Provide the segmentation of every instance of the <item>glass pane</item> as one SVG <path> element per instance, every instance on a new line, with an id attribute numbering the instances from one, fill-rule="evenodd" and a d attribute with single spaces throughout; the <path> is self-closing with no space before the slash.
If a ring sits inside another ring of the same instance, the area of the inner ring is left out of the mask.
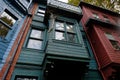
<path id="1" fill-rule="evenodd" d="M 56 22 L 56 29 L 59 30 L 64 30 L 64 23 L 60 22 Z"/>
<path id="2" fill-rule="evenodd" d="M 42 46 L 42 41 L 35 40 L 31 39 L 30 38 L 27 46 L 27 48 L 38 49 L 40 50 Z"/>
<path id="3" fill-rule="evenodd" d="M 38 8 L 38 12 L 41 13 L 45 13 L 45 10 L 39 9 Z"/>
<path id="4" fill-rule="evenodd" d="M 114 49 L 119 50 L 120 50 L 120 47 L 117 41 L 110 40 L 111 43 L 114 48 Z"/>
<path id="5" fill-rule="evenodd" d="M 75 34 L 71 34 L 69 33 L 67 34 L 68 38 L 68 41 L 71 42 L 75 42 Z"/>
<path id="6" fill-rule="evenodd" d="M 55 39 L 60 40 L 65 40 L 65 34 L 61 32 L 55 32 Z"/>
<path id="7" fill-rule="evenodd" d="M 93 13 L 93 17 L 95 18 L 99 18 L 98 14 L 97 13 Z"/>
<path id="8" fill-rule="evenodd" d="M 37 13 L 38 16 L 44 16 L 42 17 L 46 16 L 42 13 Z"/>
<path id="9" fill-rule="evenodd" d="M 7 13 L 5 12 L 3 12 L 0 18 L 0 19 L 10 26 L 14 26 L 12 25 L 17 21 Z"/>
<path id="10" fill-rule="evenodd" d="M 42 31 L 34 29 L 33 28 L 30 36 L 30 37 L 40 39 L 42 39 Z"/>
<path id="11" fill-rule="evenodd" d="M 113 40 L 115 40 L 112 34 L 107 32 L 106 31 L 105 35 L 108 39 Z"/>
<path id="12" fill-rule="evenodd" d="M 67 24 L 66 27 L 67 31 L 70 32 L 74 32 L 74 28 L 73 25 Z"/>
<path id="13" fill-rule="evenodd" d="M 0 22 L 0 38 L 4 39 L 7 34 L 9 30 L 9 29 L 2 24 Z"/>

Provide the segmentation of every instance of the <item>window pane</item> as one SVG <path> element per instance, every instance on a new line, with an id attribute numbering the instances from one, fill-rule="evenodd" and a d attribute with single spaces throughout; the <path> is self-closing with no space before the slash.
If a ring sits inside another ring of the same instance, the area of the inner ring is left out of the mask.
<path id="1" fill-rule="evenodd" d="M 73 25 L 67 24 L 66 27 L 67 31 L 70 32 L 74 32 L 74 28 Z"/>
<path id="2" fill-rule="evenodd" d="M 40 50 L 42 46 L 42 41 L 30 39 L 29 40 L 27 47 L 27 48 L 38 49 Z"/>
<path id="3" fill-rule="evenodd" d="M 45 10 L 45 9 L 39 7 L 39 8 L 37 12 L 38 17 L 39 16 L 43 16 L 44 18 Z"/>
<path id="4" fill-rule="evenodd" d="M 68 38 L 68 42 L 75 42 L 75 34 L 69 34 L 71 33 L 67 34 Z"/>
<path id="5" fill-rule="evenodd" d="M 110 40 L 111 43 L 114 48 L 114 49 L 119 50 L 120 50 L 120 47 L 117 41 Z"/>
<path id="6" fill-rule="evenodd" d="M 65 40 L 65 34 L 61 32 L 55 32 L 55 39 L 60 40 Z"/>
<path id="7" fill-rule="evenodd" d="M 1 39 L 5 38 L 5 37 L 7 34 L 9 30 L 9 29 L 2 24 L 0 22 L 0 38 L 3 38 Z"/>
<path id="8" fill-rule="evenodd" d="M 42 31 L 34 29 L 33 28 L 30 36 L 30 37 L 40 39 L 42 39 Z"/>
<path id="9" fill-rule="evenodd" d="M 56 29 L 59 30 L 64 30 L 64 23 L 60 22 L 56 22 Z"/>
<path id="10" fill-rule="evenodd" d="M 115 40 L 111 33 L 106 32 L 105 35 L 108 39 L 113 40 Z"/>
<path id="11" fill-rule="evenodd" d="M 45 13 L 45 10 L 39 9 L 38 12 L 43 13 Z"/>
<path id="12" fill-rule="evenodd" d="M 3 12 L 0 18 L 0 19 L 10 26 L 14 26 L 12 25 L 17 21 L 7 13 L 5 12 Z"/>
<path id="13" fill-rule="evenodd" d="M 44 14 L 40 13 L 37 13 L 38 16 L 43 16 L 44 18 Z"/>
<path id="14" fill-rule="evenodd" d="M 95 18 L 99 18 L 98 14 L 97 13 L 93 13 L 93 17 Z"/>

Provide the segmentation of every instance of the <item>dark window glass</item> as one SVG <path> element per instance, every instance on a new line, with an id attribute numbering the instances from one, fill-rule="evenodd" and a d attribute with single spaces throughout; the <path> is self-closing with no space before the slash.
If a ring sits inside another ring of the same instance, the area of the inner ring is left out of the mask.
<path id="1" fill-rule="evenodd" d="M 104 19 L 106 22 L 110 22 L 109 18 L 107 16 L 103 15 Z"/>
<path id="2" fill-rule="evenodd" d="M 110 40 L 111 43 L 114 49 L 119 50 L 120 50 L 120 47 L 117 41 Z"/>
<path id="3" fill-rule="evenodd" d="M 114 49 L 119 50 L 120 50 L 120 46 L 118 42 L 119 41 L 116 41 L 111 33 L 106 32 L 105 34 L 106 36 L 109 40 Z"/>
<path id="4" fill-rule="evenodd" d="M 7 27 L 0 23 L 0 38 L 4 39 L 7 34 L 9 30 Z"/>

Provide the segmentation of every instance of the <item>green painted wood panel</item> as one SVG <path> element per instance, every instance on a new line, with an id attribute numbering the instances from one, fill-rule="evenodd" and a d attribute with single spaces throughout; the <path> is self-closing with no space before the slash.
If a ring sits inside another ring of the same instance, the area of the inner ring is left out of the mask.
<path id="1" fill-rule="evenodd" d="M 85 75 L 84 80 L 103 80 L 99 72 L 97 71 L 99 70 L 88 70 L 88 71 Z"/>
<path id="2" fill-rule="evenodd" d="M 43 74 L 42 76 L 42 70 L 41 69 L 37 69 L 31 68 L 33 69 L 25 68 L 15 68 L 15 69 L 12 75 L 11 80 L 15 80 L 15 76 L 31 76 L 38 77 L 38 80 L 44 80 L 42 78 Z"/>
<path id="3" fill-rule="evenodd" d="M 34 21 L 36 21 L 43 22 L 44 18 L 42 16 L 34 15 L 33 20 Z"/>
<path id="4" fill-rule="evenodd" d="M 40 50 L 36 51 L 38 50 L 28 49 L 22 49 L 20 56 L 17 62 L 17 63 L 21 63 L 26 64 L 24 63 L 29 64 L 42 65 L 44 59 L 45 53 L 38 51 Z"/>
<path id="5" fill-rule="evenodd" d="M 47 51 L 47 54 L 49 54 L 61 56 L 74 57 L 84 58 L 88 59 L 89 57 L 89 56 L 84 46 L 85 45 L 79 44 L 73 44 L 69 43 L 71 44 L 67 43 L 63 43 L 63 41 L 59 42 L 55 42 L 54 40 L 50 42 L 48 42 L 46 53 Z"/>

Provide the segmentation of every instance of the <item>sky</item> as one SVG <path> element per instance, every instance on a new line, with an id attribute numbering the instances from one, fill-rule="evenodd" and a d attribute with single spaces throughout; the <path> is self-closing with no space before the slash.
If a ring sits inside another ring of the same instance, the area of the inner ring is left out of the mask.
<path id="1" fill-rule="evenodd" d="M 66 3 L 69 1 L 67 0 L 58 0 Z"/>

